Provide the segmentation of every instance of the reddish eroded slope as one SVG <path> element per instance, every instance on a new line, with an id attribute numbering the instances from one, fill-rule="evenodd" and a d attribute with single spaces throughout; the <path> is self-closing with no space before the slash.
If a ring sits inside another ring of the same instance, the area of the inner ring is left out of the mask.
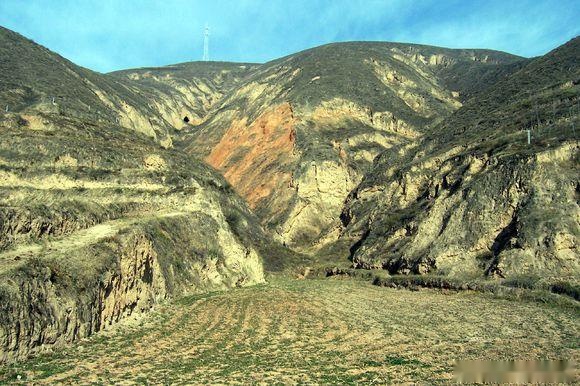
<path id="1" fill-rule="evenodd" d="M 284 170 L 286 165 L 291 164 L 294 160 L 295 130 L 294 126 L 296 121 L 289 103 L 284 103 L 267 110 L 254 121 L 248 124 L 246 116 L 240 120 L 234 120 L 219 142 L 204 160 L 223 173 L 226 178 L 248 202 L 252 208 L 256 208 L 263 199 L 269 197 L 283 186 L 289 187 L 292 177 L 290 172 Z"/>

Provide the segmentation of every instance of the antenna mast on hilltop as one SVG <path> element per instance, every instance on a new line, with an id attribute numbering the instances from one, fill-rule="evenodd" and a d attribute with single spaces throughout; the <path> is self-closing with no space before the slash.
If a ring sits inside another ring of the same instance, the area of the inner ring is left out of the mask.
<path id="1" fill-rule="evenodd" d="M 209 40 L 210 30 L 208 24 L 206 23 L 204 31 L 204 44 L 203 61 L 209 61 Z"/>

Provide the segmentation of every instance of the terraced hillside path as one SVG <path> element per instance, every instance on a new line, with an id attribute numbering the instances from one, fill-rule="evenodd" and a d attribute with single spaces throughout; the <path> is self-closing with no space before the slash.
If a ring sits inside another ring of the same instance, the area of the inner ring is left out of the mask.
<path id="1" fill-rule="evenodd" d="M 146 212 L 133 216 L 108 221 L 59 237 L 51 238 L 40 243 L 33 243 L 19 244 L 8 250 L 0 253 L 0 270 L 6 270 L 21 264 L 28 258 L 40 256 L 44 258 L 56 253 L 66 253 L 79 248 L 96 243 L 108 237 L 112 237 L 121 230 L 136 224 L 141 223 L 157 218 L 173 217 L 189 213 L 185 211 L 158 211 L 154 212 Z"/>
<path id="2" fill-rule="evenodd" d="M 470 292 L 446 293 L 429 290 L 414 292 L 376 287 L 362 281 L 334 279 L 301 281 L 284 278 L 271 278 L 269 284 L 227 292 L 188 297 L 164 306 L 135 324 L 122 324 L 56 353 L 46 354 L 23 363 L 0 368 L 0 382 L 20 378 L 22 382 L 81 384 L 168 384 L 337 383 L 364 382 L 382 384 L 386 382 L 415 382 L 446 383 L 451 379 L 454 360 L 459 359 L 580 359 L 579 346 L 580 329 L 577 310 L 529 302 L 515 302 Z"/>

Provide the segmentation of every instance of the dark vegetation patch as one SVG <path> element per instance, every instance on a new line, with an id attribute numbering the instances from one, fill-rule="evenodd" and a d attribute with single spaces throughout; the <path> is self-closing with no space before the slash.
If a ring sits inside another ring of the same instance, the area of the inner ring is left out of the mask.
<path id="1" fill-rule="evenodd" d="M 321 266 L 309 270 L 307 276 L 311 278 L 332 277 L 341 277 L 364 280 L 381 287 L 417 291 L 422 288 L 449 291 L 472 291 L 492 294 L 497 296 L 512 299 L 526 299 L 546 303 L 562 304 L 577 307 L 578 303 L 570 303 L 573 299 L 580 302 L 580 286 L 563 280 L 542 281 L 540 277 L 533 275 L 521 275 L 513 276 L 507 279 L 488 279 L 481 277 L 453 277 L 433 274 L 415 275 L 391 275 L 383 270 L 373 270 L 336 266 Z"/>

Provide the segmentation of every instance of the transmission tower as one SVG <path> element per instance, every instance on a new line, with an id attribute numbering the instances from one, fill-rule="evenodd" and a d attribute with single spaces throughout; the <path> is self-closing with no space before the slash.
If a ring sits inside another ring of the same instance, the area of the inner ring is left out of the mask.
<path id="1" fill-rule="evenodd" d="M 204 44 L 203 61 L 209 61 L 209 42 L 210 30 L 208 25 L 206 23 L 204 31 Z"/>

